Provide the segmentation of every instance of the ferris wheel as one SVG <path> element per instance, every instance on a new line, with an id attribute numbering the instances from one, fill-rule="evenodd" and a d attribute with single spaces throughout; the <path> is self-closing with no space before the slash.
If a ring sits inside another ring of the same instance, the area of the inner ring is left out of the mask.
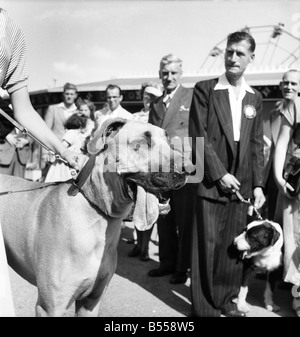
<path id="1" fill-rule="evenodd" d="M 252 63 L 249 69 L 288 69 L 293 68 L 300 69 L 300 38 L 293 35 L 284 29 L 284 23 L 279 23 L 276 25 L 269 25 L 261 26 L 245 27 L 240 31 L 247 31 L 253 36 L 256 42 L 255 59 L 254 63 Z M 214 46 L 211 50 L 202 64 L 200 70 L 211 71 L 218 71 L 224 67 L 224 52 L 225 52 L 227 37 Z"/>

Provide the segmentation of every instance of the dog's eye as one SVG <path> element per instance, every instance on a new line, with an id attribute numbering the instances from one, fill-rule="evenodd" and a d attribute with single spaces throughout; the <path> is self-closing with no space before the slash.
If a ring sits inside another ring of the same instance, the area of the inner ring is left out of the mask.
<path id="1" fill-rule="evenodd" d="M 141 146 L 138 142 L 136 145 L 135 143 L 134 150 L 137 151 L 140 149 Z"/>

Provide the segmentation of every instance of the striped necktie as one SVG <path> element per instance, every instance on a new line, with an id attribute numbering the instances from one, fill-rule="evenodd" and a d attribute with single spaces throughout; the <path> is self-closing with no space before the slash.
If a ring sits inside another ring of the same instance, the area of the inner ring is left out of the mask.
<path id="1" fill-rule="evenodd" d="M 163 100 L 164 105 L 166 109 L 167 109 L 170 103 L 171 99 L 170 95 L 166 95 L 164 99 Z"/>

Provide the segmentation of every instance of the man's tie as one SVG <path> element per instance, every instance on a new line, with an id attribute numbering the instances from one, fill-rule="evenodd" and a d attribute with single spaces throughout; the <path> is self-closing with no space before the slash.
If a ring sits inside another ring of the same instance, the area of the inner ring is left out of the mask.
<path id="1" fill-rule="evenodd" d="M 166 95 L 166 96 L 163 101 L 165 108 L 166 109 L 168 109 L 168 107 L 170 103 L 171 99 L 169 95 Z"/>

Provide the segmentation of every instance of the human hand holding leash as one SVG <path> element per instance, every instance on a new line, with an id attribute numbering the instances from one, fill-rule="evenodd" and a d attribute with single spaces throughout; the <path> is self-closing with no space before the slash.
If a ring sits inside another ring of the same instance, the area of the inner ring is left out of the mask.
<path id="1" fill-rule="evenodd" d="M 220 186 L 223 191 L 227 193 L 234 193 L 239 190 L 241 184 L 240 183 L 236 178 L 236 177 L 228 173 L 218 180 Z"/>
<path id="2" fill-rule="evenodd" d="M 62 153 L 61 156 L 64 159 L 68 162 L 68 164 L 70 167 L 71 174 L 73 179 L 75 179 L 82 168 L 86 159 L 86 158 L 83 154 L 71 151 L 67 149 L 67 150 Z"/>
<path id="3" fill-rule="evenodd" d="M 265 202 L 266 200 L 265 196 L 264 195 L 263 191 L 261 187 L 255 187 L 253 191 L 254 201 L 253 205 L 250 205 L 248 209 L 248 214 L 249 216 L 253 216 L 253 212 L 255 208 L 257 214 L 259 214 L 257 210 L 261 208 Z"/>
<path id="4" fill-rule="evenodd" d="M 44 154 L 43 153 L 42 160 L 45 166 L 46 163 L 53 163 L 57 160 L 59 160 L 70 167 L 70 171 L 73 179 L 75 179 L 82 168 L 84 163 L 86 159 L 81 153 L 74 152 L 70 150 L 67 149 L 60 154 L 62 155 L 58 155 L 49 152 Z"/>

